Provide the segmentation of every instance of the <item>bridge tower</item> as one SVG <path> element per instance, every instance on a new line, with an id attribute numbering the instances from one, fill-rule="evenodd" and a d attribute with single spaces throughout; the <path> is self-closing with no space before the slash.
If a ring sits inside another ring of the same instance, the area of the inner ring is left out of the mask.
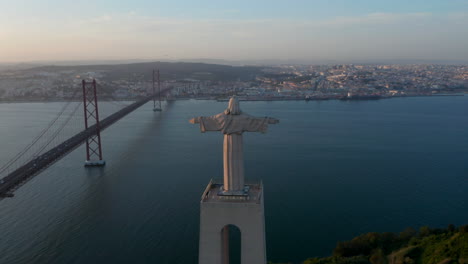
<path id="1" fill-rule="evenodd" d="M 105 161 L 102 157 L 102 151 L 100 130 L 99 116 L 97 96 L 96 87 L 96 82 L 93 78 L 93 82 L 87 82 L 82 79 L 83 97 L 84 115 L 85 125 L 85 129 L 93 129 L 97 132 L 91 136 L 87 138 L 86 143 L 86 157 L 85 166 L 105 166 Z"/>
<path id="2" fill-rule="evenodd" d="M 161 102 L 161 98 L 160 79 L 160 75 L 159 68 L 157 71 L 153 70 L 153 111 L 158 112 L 162 111 Z M 155 82 L 157 82 L 158 91 L 158 95 L 159 107 L 156 107 L 156 95 L 155 86 Z"/>

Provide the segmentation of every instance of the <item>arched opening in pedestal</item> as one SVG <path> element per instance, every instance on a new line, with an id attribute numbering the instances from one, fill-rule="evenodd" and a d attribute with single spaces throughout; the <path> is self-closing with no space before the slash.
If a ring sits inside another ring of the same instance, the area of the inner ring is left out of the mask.
<path id="1" fill-rule="evenodd" d="M 237 226 L 229 224 L 223 227 L 221 231 L 222 251 L 222 264 L 241 264 L 241 231 Z"/>

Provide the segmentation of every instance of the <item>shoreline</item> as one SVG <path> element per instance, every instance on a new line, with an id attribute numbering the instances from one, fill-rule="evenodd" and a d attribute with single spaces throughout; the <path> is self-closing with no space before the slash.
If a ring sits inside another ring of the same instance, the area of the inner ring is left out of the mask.
<path id="1" fill-rule="evenodd" d="M 239 101 L 320 101 L 339 100 L 343 97 L 332 96 L 330 97 L 311 98 L 297 97 L 277 97 L 275 98 L 269 97 L 247 98 L 239 97 Z M 450 94 L 418 95 L 414 95 L 392 96 L 370 99 L 362 98 L 353 99 L 344 101 L 374 101 L 384 99 L 400 98 L 413 97 L 436 97 L 459 96 L 465 96 L 465 94 L 460 94 Z M 71 101 L 64 99 L 53 99 L 49 100 L 45 99 L 27 99 L 23 100 L 0 100 L 0 104 L 17 103 L 48 103 L 67 102 Z M 169 100 L 162 100 L 165 101 L 192 100 L 212 100 L 221 102 L 230 100 L 226 98 L 212 98 L 202 97 L 198 98 L 194 97 L 181 97 L 179 98 L 172 98 Z M 134 101 L 140 98 L 123 98 L 125 99 L 112 100 L 102 99 L 101 102 L 128 101 Z M 83 100 L 72 100 L 72 102 L 80 102 Z"/>

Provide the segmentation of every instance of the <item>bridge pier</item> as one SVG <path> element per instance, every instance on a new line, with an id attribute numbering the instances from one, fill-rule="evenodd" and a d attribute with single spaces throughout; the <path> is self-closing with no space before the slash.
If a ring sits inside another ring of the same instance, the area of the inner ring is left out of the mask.
<path id="1" fill-rule="evenodd" d="M 90 160 L 86 160 L 84 165 L 87 167 L 92 166 L 103 166 L 107 163 L 106 162 L 105 160 L 96 160 L 92 161 Z"/>

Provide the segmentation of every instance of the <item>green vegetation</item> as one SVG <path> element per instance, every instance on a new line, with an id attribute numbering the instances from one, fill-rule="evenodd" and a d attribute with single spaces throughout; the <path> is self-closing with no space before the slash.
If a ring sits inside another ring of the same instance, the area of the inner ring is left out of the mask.
<path id="1" fill-rule="evenodd" d="M 420 228 L 419 231 L 409 228 L 402 232 L 397 234 L 388 232 L 384 233 L 369 233 L 358 236 L 349 241 L 339 242 L 333 252 L 333 256 L 324 258 L 310 258 L 304 261 L 303 264 L 468 264 L 468 225 L 457 228 L 453 225 L 449 225 L 446 229 L 433 229 L 426 226 Z"/>

